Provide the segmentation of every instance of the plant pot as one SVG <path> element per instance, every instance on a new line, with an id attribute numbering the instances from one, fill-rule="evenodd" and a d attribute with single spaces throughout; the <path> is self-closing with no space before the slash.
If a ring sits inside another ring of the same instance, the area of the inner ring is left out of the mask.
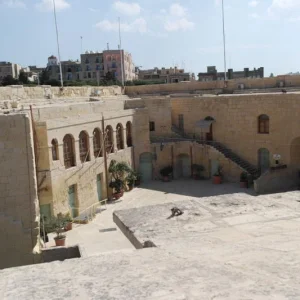
<path id="1" fill-rule="evenodd" d="M 72 230 L 72 225 L 73 223 L 72 222 L 68 222 L 65 227 L 65 229 L 64 227 L 65 231 L 69 231 Z"/>
<path id="2" fill-rule="evenodd" d="M 128 185 L 128 190 L 131 191 L 133 190 L 133 185 Z"/>
<path id="3" fill-rule="evenodd" d="M 240 187 L 243 188 L 248 188 L 248 183 L 246 182 L 240 182 Z"/>
<path id="4" fill-rule="evenodd" d="M 65 243 L 66 237 L 62 237 L 64 238 L 54 238 L 56 246 L 58 247 L 65 246 Z"/>
<path id="5" fill-rule="evenodd" d="M 115 200 L 116 200 L 120 199 L 123 195 L 122 192 L 118 192 L 120 193 L 114 193 L 113 196 Z"/>
<path id="6" fill-rule="evenodd" d="M 135 181 L 134 185 L 136 186 L 140 186 L 141 183 L 139 179 Z"/>
<path id="7" fill-rule="evenodd" d="M 221 184 L 221 176 L 213 176 L 213 184 Z"/>
<path id="8" fill-rule="evenodd" d="M 193 174 L 193 179 L 195 180 L 199 180 L 200 178 L 201 177 L 197 174 Z"/>
<path id="9" fill-rule="evenodd" d="M 163 182 L 169 182 L 170 180 L 168 176 L 164 176 L 163 178 Z"/>

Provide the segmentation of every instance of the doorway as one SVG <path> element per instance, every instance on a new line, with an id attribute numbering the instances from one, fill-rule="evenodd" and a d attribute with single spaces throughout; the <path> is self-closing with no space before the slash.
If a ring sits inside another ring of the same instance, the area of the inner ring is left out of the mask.
<path id="1" fill-rule="evenodd" d="M 213 122 L 215 121 L 213 117 L 209 116 L 207 117 L 203 120 L 207 121 L 207 122 L 209 125 L 208 132 L 206 132 L 206 141 L 213 141 Z"/>
<path id="2" fill-rule="evenodd" d="M 72 218 L 78 217 L 76 216 L 78 215 L 77 212 L 78 210 L 76 206 L 76 185 L 72 185 L 69 187 L 68 194 L 68 201 L 71 214 Z"/>
<path id="3" fill-rule="evenodd" d="M 262 174 L 267 171 L 270 167 L 270 155 L 269 150 L 265 148 L 262 148 L 258 150 L 258 166 Z"/>
<path id="4" fill-rule="evenodd" d="M 210 168 L 211 166 L 210 170 L 211 174 L 210 175 L 211 179 L 219 170 L 219 161 L 217 160 L 211 160 L 210 163 Z"/>
<path id="5" fill-rule="evenodd" d="M 152 180 L 152 153 L 143 153 L 140 155 L 139 164 L 139 170 L 141 174 L 141 178 L 143 182 L 147 182 Z"/>
<path id="6" fill-rule="evenodd" d="M 177 157 L 176 170 L 176 177 L 179 178 L 190 178 L 191 176 L 191 163 L 190 156 L 186 154 L 181 154 Z"/>

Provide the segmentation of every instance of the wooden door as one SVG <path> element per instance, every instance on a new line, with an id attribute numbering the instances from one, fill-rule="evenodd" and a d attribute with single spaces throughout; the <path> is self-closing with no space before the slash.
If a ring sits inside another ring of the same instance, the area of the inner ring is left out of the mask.
<path id="1" fill-rule="evenodd" d="M 213 141 L 213 126 L 211 123 L 209 130 L 208 134 L 207 132 L 206 135 L 206 140 L 209 141 Z"/>

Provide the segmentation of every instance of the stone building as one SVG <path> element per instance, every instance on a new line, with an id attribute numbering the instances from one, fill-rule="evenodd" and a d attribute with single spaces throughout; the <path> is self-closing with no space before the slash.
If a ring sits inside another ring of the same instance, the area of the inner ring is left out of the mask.
<path id="1" fill-rule="evenodd" d="M 243 71 L 235 71 L 232 69 L 228 69 L 227 74 L 226 72 L 227 78 L 228 80 L 246 78 L 264 78 L 264 69 L 265 68 L 261 67 L 257 69 L 255 68 L 252 70 L 248 70 L 250 69 L 245 67 Z M 198 80 L 201 81 L 215 81 L 219 80 L 224 81 L 224 72 L 218 72 L 215 66 L 208 66 L 207 68 L 207 72 L 205 73 L 199 73 L 198 76 Z"/>
<path id="2" fill-rule="evenodd" d="M 148 70 L 144 70 L 138 69 L 138 78 L 139 80 L 148 81 L 160 81 L 163 83 L 176 83 L 184 81 L 194 81 L 195 77 L 193 73 L 186 72 L 184 69 L 179 69 L 176 67 L 174 68 L 168 68 L 170 69 L 163 68 L 159 69 L 159 68 L 150 69 Z"/>
<path id="3" fill-rule="evenodd" d="M 102 52 L 87 51 L 83 54 L 81 54 L 81 62 L 69 60 L 69 61 L 61 61 L 62 66 L 63 80 L 66 81 L 74 81 L 78 80 L 89 81 L 94 81 L 101 82 L 109 71 L 119 82 L 122 82 L 122 78 L 126 81 L 133 81 L 136 77 L 135 72 L 135 68 L 131 54 L 123 50 L 106 50 Z M 48 59 L 47 69 L 50 74 L 50 79 L 60 80 L 60 76 L 59 63 L 56 57 L 52 55 Z M 122 67 L 123 68 L 123 78 L 122 76 Z"/>
<path id="4" fill-rule="evenodd" d="M 18 79 L 20 72 L 22 68 L 20 65 L 14 63 L 8 62 L 0 62 L 0 80 L 9 75 L 16 79 Z"/>
<path id="5" fill-rule="evenodd" d="M 201 164 L 206 168 L 202 175 L 209 179 L 222 167 L 223 180 L 238 183 L 241 172 L 245 171 L 252 176 L 256 193 L 264 193 L 285 190 L 298 186 L 300 162 L 300 130 L 296 125 L 299 118 L 300 94 L 296 92 L 285 94 L 274 93 L 214 96 L 206 96 L 182 94 L 163 96 L 143 96 L 141 92 L 139 98 L 132 98 L 121 94 L 121 87 L 85 87 L 79 88 L 69 87 L 62 90 L 45 86 L 32 88 L 8 87 L 0 88 L 0 104 L 5 108 L 0 116 L 1 131 L 0 136 L 1 171 L 0 182 L 0 209 L 1 237 L 6 240 L 7 247 L 0 249 L 0 267 L 33 263 L 38 259 L 39 247 L 39 219 L 40 213 L 47 216 L 70 212 L 73 217 L 83 217 L 98 205 L 100 201 L 110 197 L 112 192 L 108 185 L 110 178 L 106 168 L 112 159 L 126 162 L 141 174 L 143 182 L 160 179 L 160 168 L 172 165 L 174 179 L 192 177 L 192 164 Z M 16 94 L 20 100 L 16 102 Z M 16 241 L 14 234 L 19 237 Z"/>

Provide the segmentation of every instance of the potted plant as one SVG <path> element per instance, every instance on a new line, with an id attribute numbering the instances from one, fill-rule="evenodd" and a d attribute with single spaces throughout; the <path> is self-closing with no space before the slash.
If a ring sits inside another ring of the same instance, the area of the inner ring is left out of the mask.
<path id="1" fill-rule="evenodd" d="M 111 175 L 112 179 L 109 186 L 113 189 L 115 190 L 114 197 L 116 199 L 118 199 L 123 196 L 125 183 L 125 176 L 133 171 L 128 165 L 126 162 L 118 162 L 114 160 L 111 161 L 111 162 L 108 170 Z"/>
<path id="2" fill-rule="evenodd" d="M 123 186 L 124 188 L 123 181 L 119 179 L 114 179 L 116 180 L 111 181 L 109 185 L 109 187 L 113 189 L 114 190 L 114 194 L 113 195 L 114 199 L 118 200 L 119 199 L 123 196 L 124 193 Z"/>
<path id="3" fill-rule="evenodd" d="M 193 164 L 192 167 L 192 175 L 195 180 L 198 180 L 204 178 L 201 176 L 201 172 L 202 172 L 205 170 L 204 166 L 196 164 Z"/>
<path id="4" fill-rule="evenodd" d="M 169 182 L 170 180 L 170 176 L 172 175 L 173 171 L 173 167 L 171 166 L 167 166 L 163 168 L 160 171 L 160 173 L 162 177 L 164 182 Z"/>
<path id="5" fill-rule="evenodd" d="M 217 172 L 213 175 L 213 183 L 216 184 L 221 184 L 222 180 L 222 169 L 219 165 Z"/>
<path id="6" fill-rule="evenodd" d="M 64 229 L 66 230 L 64 231 L 68 231 L 72 230 L 72 224 L 73 220 L 70 214 L 71 213 L 67 213 L 65 216 L 65 219 L 66 225 Z"/>
<path id="7" fill-rule="evenodd" d="M 64 229 L 66 225 L 66 220 L 62 213 L 60 213 L 56 216 L 58 217 L 52 217 L 47 224 L 48 229 L 46 230 L 49 232 L 55 232 L 56 234 L 56 236 L 54 238 L 56 246 L 65 246 L 66 235 L 64 234 L 65 230 Z"/>
<path id="8" fill-rule="evenodd" d="M 126 178 L 126 182 L 129 190 L 130 191 L 133 189 L 135 181 L 136 181 L 137 177 L 135 172 L 133 171 L 131 172 L 130 172 Z"/>
<path id="9" fill-rule="evenodd" d="M 243 188 L 247 188 L 248 186 L 248 176 L 247 172 L 242 172 L 240 176 L 240 187 Z"/>
<path id="10" fill-rule="evenodd" d="M 134 183 L 134 186 L 140 186 L 141 182 L 141 174 L 136 172 L 135 171 L 136 179 Z"/>

